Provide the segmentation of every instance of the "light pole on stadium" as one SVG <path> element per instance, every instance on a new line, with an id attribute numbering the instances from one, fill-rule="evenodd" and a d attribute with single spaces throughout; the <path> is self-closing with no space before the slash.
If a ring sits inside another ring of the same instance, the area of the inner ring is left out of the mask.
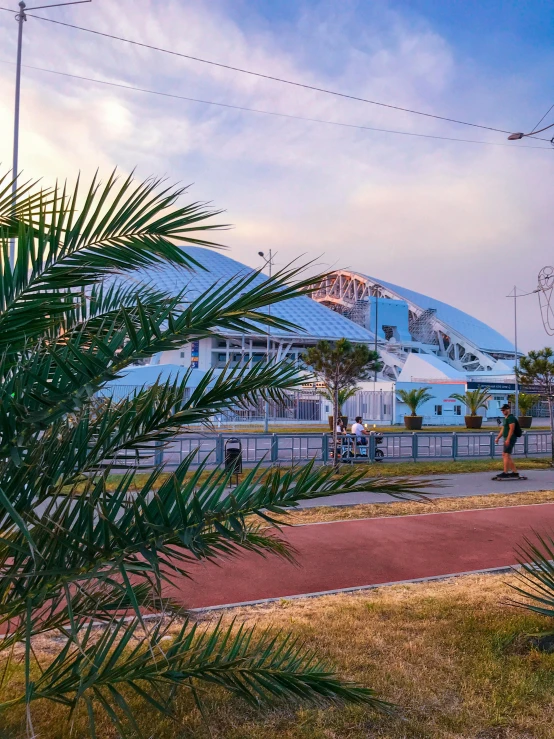
<path id="1" fill-rule="evenodd" d="M 15 95 L 14 114 L 13 155 L 13 161 L 12 174 L 13 178 L 12 189 L 13 208 L 12 212 L 15 217 L 16 209 L 16 196 L 18 169 L 19 137 L 20 102 L 23 30 L 23 25 L 27 18 L 26 12 L 54 7 L 87 3 L 92 2 L 92 0 L 74 0 L 71 2 L 56 3 L 28 8 L 25 2 L 22 1 L 18 3 L 19 10 L 15 15 L 15 19 L 18 24 L 18 37 L 16 63 Z M 13 270 L 15 263 L 15 238 L 10 239 L 10 264 Z"/>
<path id="2" fill-rule="evenodd" d="M 264 251 L 259 251 L 258 254 L 265 262 L 264 267 L 268 267 L 269 278 L 273 277 L 272 276 L 273 255 L 271 249 L 268 250 L 269 257 L 266 257 Z M 265 400 L 264 427 L 264 433 L 268 434 L 269 424 L 269 400 Z M 271 328 L 268 324 L 266 351 L 266 358 L 267 364 L 269 364 L 270 358 L 270 334 Z M 268 315 L 271 316 L 271 305 L 268 305 Z"/>

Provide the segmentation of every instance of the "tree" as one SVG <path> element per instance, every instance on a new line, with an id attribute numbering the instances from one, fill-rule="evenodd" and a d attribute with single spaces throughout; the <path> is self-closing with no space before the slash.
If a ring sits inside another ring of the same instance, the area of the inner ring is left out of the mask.
<path id="1" fill-rule="evenodd" d="M 383 367 L 379 354 L 364 344 L 353 344 L 343 337 L 336 342 L 320 341 L 313 347 L 309 347 L 302 357 L 304 362 L 311 367 L 318 378 L 324 383 L 333 403 L 333 432 L 334 466 L 338 467 L 337 444 L 337 423 L 340 412 L 340 393 L 352 388 L 359 381 L 368 379 Z"/>
<path id="2" fill-rule="evenodd" d="M 184 286 L 190 282 L 191 270 L 202 269 L 175 242 L 207 245 L 213 213 L 201 204 L 176 205 L 184 190 L 160 185 L 160 181 L 119 181 L 113 174 L 104 186 L 95 178 L 87 191 L 19 189 L 15 217 L 8 180 L 0 181 L 0 616 L 0 713 L 25 704 L 30 723 L 33 702 L 40 699 L 65 704 L 70 716 L 81 706 L 89 720 L 89 736 L 96 736 L 96 716 L 105 711 L 120 737 L 136 727 L 136 701 L 171 716 L 175 690 L 188 689 L 199 703 L 198 683 L 219 684 L 258 706 L 273 700 L 346 701 L 383 706 L 370 689 L 337 679 L 330 668 L 291 638 L 243 629 L 204 628 L 188 620 L 184 609 L 166 596 L 166 586 L 177 573 L 187 575 L 190 563 L 247 550 L 290 558 L 292 554 L 278 535 L 277 516 L 304 499 L 371 488 L 395 495 L 413 495 L 416 484 L 364 480 L 364 471 L 351 470 L 334 479 L 328 468 L 256 469 L 228 496 L 229 474 L 217 469 L 206 479 L 201 469 L 191 469 L 194 453 L 163 480 L 152 449 L 172 441 L 184 426 L 206 422 L 217 412 L 258 396 L 281 401 L 286 390 L 300 386 L 304 378 L 295 367 L 282 362 L 227 369 L 216 377 L 210 372 L 186 400 L 186 380 L 158 382 L 121 401 L 97 402 L 97 391 L 129 365 L 226 329 L 263 334 L 266 326 L 289 330 L 295 326 L 261 309 L 310 291 L 314 279 L 298 280 L 298 269 L 281 271 L 258 286 L 251 275 L 219 285 L 219 289 L 191 301 L 186 288 L 175 297 L 145 278 L 157 266 L 169 263 L 182 272 Z M 56 637 L 60 652 L 44 663 L 32 646 L 37 635 Z M 19 693 L 5 693 L 21 652 L 24 675 Z M 146 608 L 167 617 L 153 625 L 142 617 Z M 122 454 L 135 460 L 113 482 Z M 17 238 L 16 263 L 12 268 L 8 257 L 10 237 Z M 153 470 L 144 483 L 136 475 L 143 463 Z M 177 637 L 167 640 L 177 617 L 184 618 Z M 109 626 L 98 633 L 94 624 Z"/>
<path id="3" fill-rule="evenodd" d="M 553 467 L 554 465 L 554 429 L 553 406 L 554 380 L 554 352 L 549 346 L 543 349 L 530 351 L 527 356 L 522 357 L 519 361 L 519 365 L 516 370 L 516 375 L 519 383 L 524 387 L 534 386 L 538 389 L 540 394 L 547 399 L 549 411 L 551 430 L 551 457 Z"/>
<path id="4" fill-rule="evenodd" d="M 397 393 L 401 401 L 407 405 L 411 412 L 411 416 L 416 416 L 419 406 L 435 397 L 429 392 L 430 387 L 423 387 L 421 388 L 407 390 L 403 389 L 398 390 Z"/>
<path id="5" fill-rule="evenodd" d="M 469 410 L 469 415 L 474 416 L 478 416 L 478 411 L 482 408 L 486 408 L 488 402 L 491 398 L 489 388 L 483 389 L 478 388 L 473 390 L 469 390 L 462 394 L 460 393 L 455 393 L 451 394 L 452 398 L 464 404 Z"/>

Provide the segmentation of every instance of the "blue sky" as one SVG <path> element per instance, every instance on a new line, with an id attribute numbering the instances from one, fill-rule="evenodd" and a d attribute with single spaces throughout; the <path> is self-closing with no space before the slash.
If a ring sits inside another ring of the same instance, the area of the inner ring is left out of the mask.
<path id="1" fill-rule="evenodd" d="M 553 149 L 523 149 L 520 141 L 509 147 L 504 134 L 482 131 L 295 88 L 164 55 L 29 19 L 25 28 L 24 63 L 224 103 L 365 126 L 491 142 L 503 146 L 484 146 L 335 127 L 161 98 L 58 77 L 31 70 L 24 71 L 20 161 L 25 173 L 47 179 L 120 167 L 192 184 L 190 198 L 210 201 L 227 211 L 222 218 L 235 227 L 221 236 L 235 258 L 255 266 L 259 249 L 274 248 L 281 264 L 299 256 L 329 266 L 350 267 L 437 297 L 472 313 L 511 337 L 511 302 L 504 297 L 516 281 L 523 290 L 534 287 L 539 268 L 554 261 L 551 213 Z M 551 72 L 554 60 L 554 4 L 545 0 L 372 1 L 270 2 L 263 0 L 94 0 L 92 4 L 42 12 L 46 15 L 218 61 L 398 105 L 511 130 L 531 129 L 554 100 Z M 0 63 L 0 93 L 7 104 L 0 109 L 0 162 L 11 162 L 13 66 Z M 546 344 L 535 299 L 521 300 L 520 340 L 526 349 Z M 0 61 L 12 61 L 15 54 L 15 23 L 8 13 L 0 13 Z"/>

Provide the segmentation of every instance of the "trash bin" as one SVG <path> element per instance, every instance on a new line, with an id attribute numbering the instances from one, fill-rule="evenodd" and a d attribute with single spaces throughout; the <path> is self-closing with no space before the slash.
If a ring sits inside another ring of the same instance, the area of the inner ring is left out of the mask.
<path id="1" fill-rule="evenodd" d="M 242 446 L 241 441 L 237 438 L 229 438 L 225 443 L 225 453 L 224 457 L 225 463 L 225 471 L 235 475 L 242 474 Z"/>

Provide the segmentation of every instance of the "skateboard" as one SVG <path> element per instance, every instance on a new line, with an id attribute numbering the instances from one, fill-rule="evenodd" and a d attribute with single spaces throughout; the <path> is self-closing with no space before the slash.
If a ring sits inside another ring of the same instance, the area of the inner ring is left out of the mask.
<path id="1" fill-rule="evenodd" d="M 493 477 L 492 478 L 493 481 L 498 481 L 525 480 L 529 479 L 527 477 L 522 475 L 518 475 L 517 477 L 506 477 L 498 475 Z"/>

